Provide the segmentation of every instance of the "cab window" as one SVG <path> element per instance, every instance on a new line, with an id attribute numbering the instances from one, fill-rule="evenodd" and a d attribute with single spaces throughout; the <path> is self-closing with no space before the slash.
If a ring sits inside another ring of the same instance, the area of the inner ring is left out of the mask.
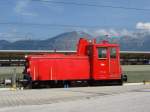
<path id="1" fill-rule="evenodd" d="M 110 58 L 116 58 L 116 48 L 110 48 Z"/>
<path id="2" fill-rule="evenodd" d="M 101 58 L 107 58 L 107 48 L 103 47 L 99 48 L 98 49 L 98 56 L 99 60 Z"/>

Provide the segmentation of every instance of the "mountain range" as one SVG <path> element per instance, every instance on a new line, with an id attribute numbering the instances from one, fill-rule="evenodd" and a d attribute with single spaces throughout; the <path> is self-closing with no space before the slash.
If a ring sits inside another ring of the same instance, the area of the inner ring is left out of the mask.
<path id="1" fill-rule="evenodd" d="M 10 42 L 6 40 L 0 40 L 0 50 L 55 50 L 74 50 L 76 49 L 76 45 L 79 39 L 80 38 L 85 37 L 83 38 L 91 39 L 96 38 L 92 35 L 84 32 L 75 31 L 71 31 L 73 32 L 66 32 L 58 35 L 54 37 L 43 40 L 19 40 L 14 42 Z M 135 33 L 123 35 L 118 38 L 110 37 L 103 35 L 96 36 L 97 41 L 106 40 L 107 40 L 114 43 L 119 43 L 121 47 L 121 50 L 136 51 L 150 51 L 150 33 L 148 32 L 135 32 Z"/>

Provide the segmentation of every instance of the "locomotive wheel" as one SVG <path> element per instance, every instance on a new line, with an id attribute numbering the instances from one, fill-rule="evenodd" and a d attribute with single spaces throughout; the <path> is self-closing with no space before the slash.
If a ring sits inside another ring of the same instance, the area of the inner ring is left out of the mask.
<path id="1" fill-rule="evenodd" d="M 94 86 L 94 81 L 92 80 L 88 80 L 88 85 L 90 86 Z"/>
<path id="2" fill-rule="evenodd" d="M 31 81 L 29 81 L 25 88 L 28 89 L 33 89 L 40 88 L 40 87 L 39 84 L 40 86 L 39 82 Z"/>
<path id="3" fill-rule="evenodd" d="M 117 81 L 117 85 L 123 85 L 123 80 L 122 79 Z"/>
<path id="4" fill-rule="evenodd" d="M 122 80 L 126 82 L 127 82 L 128 78 L 127 75 L 122 75 Z"/>
<path id="5" fill-rule="evenodd" d="M 21 85 L 26 89 L 32 89 L 32 83 L 30 82 L 25 82 Z"/>

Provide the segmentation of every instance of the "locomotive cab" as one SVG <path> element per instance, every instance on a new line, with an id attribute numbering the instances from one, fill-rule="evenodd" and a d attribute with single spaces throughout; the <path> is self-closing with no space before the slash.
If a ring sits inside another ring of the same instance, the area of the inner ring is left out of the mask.
<path id="1" fill-rule="evenodd" d="M 106 41 L 102 41 L 102 43 L 96 43 L 92 44 L 92 54 L 90 58 L 91 64 L 91 78 L 94 80 L 115 80 L 122 81 L 122 74 L 120 62 L 120 52 L 119 54 L 120 49 L 118 44 L 111 44 Z"/>

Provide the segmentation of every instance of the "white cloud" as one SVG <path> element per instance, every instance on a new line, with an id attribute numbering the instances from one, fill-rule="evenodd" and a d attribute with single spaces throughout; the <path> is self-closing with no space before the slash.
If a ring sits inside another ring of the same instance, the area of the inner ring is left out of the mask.
<path id="1" fill-rule="evenodd" d="M 101 35 L 108 35 L 108 32 L 104 29 L 99 29 L 97 30 L 96 30 L 92 33 L 96 36 Z"/>
<path id="2" fill-rule="evenodd" d="M 16 35 L 14 33 L 10 32 L 1 32 L 0 35 L 0 40 L 3 40 L 14 41 L 18 39 Z"/>
<path id="3" fill-rule="evenodd" d="M 28 32 L 25 33 L 19 32 L 17 28 L 14 27 L 9 30 L 10 31 L 4 32 L 0 32 L 0 40 L 7 40 L 11 42 L 13 42 L 19 40 L 25 40 L 29 39 L 33 37 L 32 33 Z"/>
<path id="4" fill-rule="evenodd" d="M 119 36 L 120 34 L 121 33 L 113 29 L 106 29 L 108 30 L 104 29 L 98 29 L 92 32 L 94 36 L 106 35 L 113 36 Z"/>
<path id="5" fill-rule="evenodd" d="M 28 8 L 30 3 L 30 0 L 18 0 L 16 3 L 16 5 L 14 9 L 15 12 L 21 15 L 28 16 L 37 16 L 37 14 L 30 11 L 27 11 Z"/>
<path id="6" fill-rule="evenodd" d="M 139 29 L 146 30 L 150 30 L 150 21 L 149 23 L 147 22 L 148 23 L 139 22 L 136 24 L 136 28 Z"/>

